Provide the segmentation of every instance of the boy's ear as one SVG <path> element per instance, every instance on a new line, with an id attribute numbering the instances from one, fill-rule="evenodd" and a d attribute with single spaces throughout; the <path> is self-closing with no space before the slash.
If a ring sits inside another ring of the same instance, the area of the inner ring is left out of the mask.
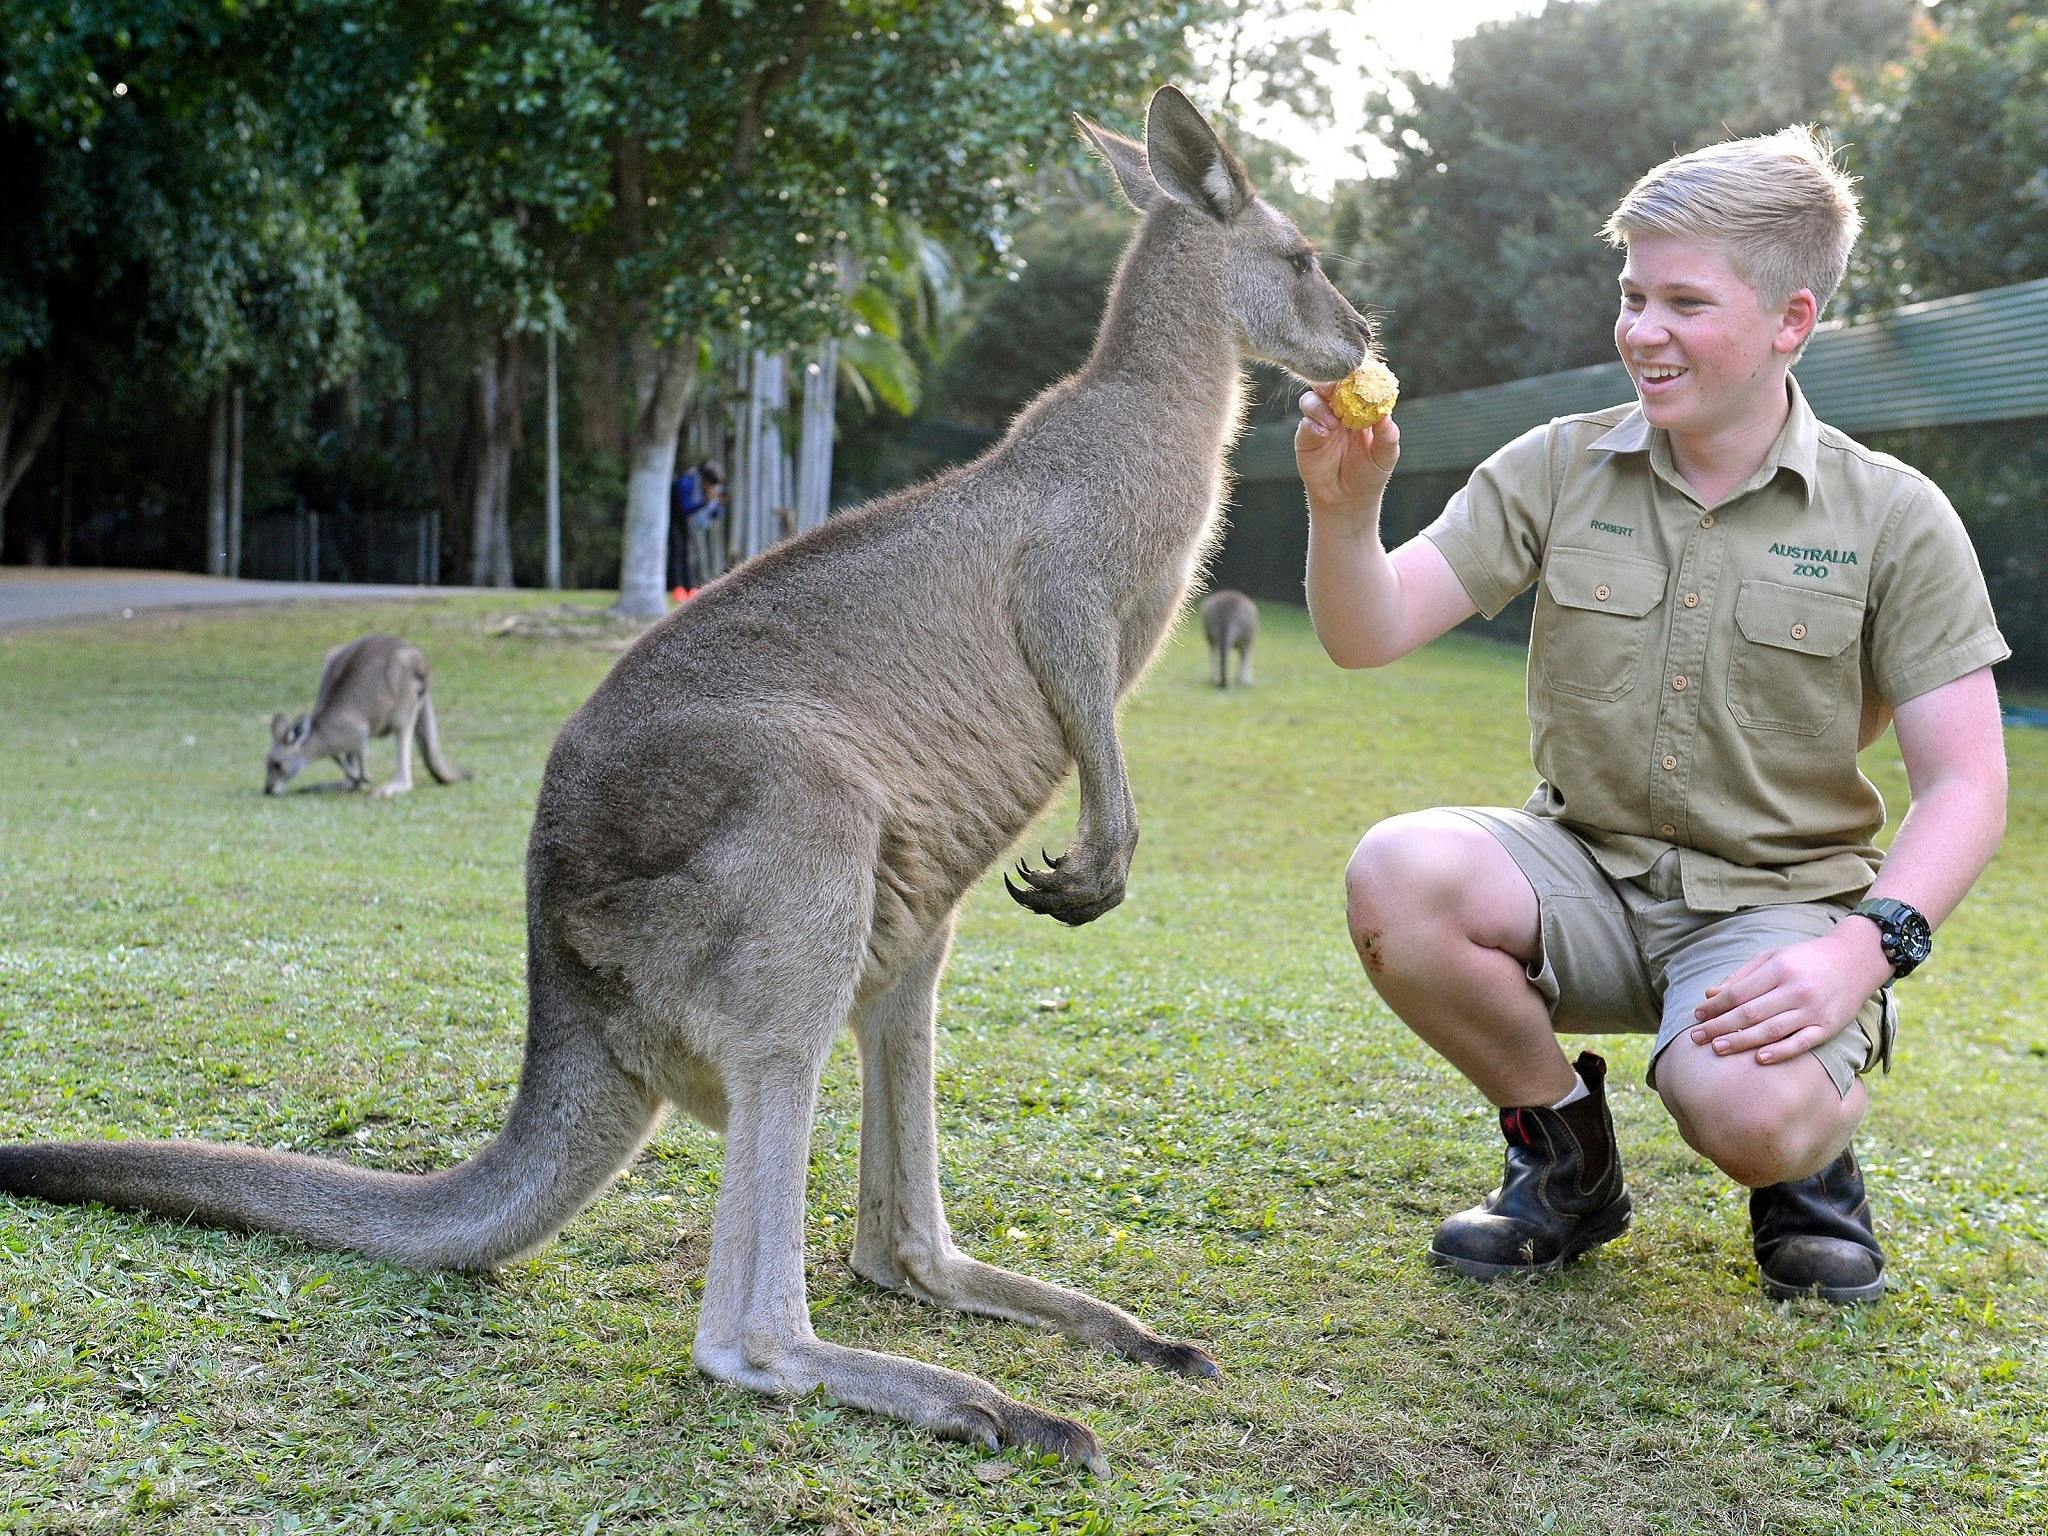
<path id="1" fill-rule="evenodd" d="M 1820 307 L 1810 289 L 1801 288 L 1784 303 L 1779 315 L 1780 325 L 1774 344 L 1776 350 L 1791 355 L 1806 345 L 1818 323 Z"/>

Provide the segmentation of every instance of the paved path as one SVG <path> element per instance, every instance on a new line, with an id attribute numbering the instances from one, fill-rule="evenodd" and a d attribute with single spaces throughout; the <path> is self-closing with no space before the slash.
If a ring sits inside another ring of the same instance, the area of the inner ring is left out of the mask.
<path id="1" fill-rule="evenodd" d="M 236 604 L 350 600 L 412 600 L 464 589 L 411 586 L 234 580 L 183 573 L 75 568 L 0 568 L 0 631 L 53 623 L 117 620 L 148 609 L 194 609 Z"/>

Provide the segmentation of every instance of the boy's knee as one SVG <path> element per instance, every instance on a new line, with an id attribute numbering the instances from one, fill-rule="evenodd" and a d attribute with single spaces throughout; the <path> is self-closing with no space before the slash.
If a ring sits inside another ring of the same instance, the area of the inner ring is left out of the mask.
<path id="1" fill-rule="evenodd" d="M 1762 1067 L 1682 1086 L 1659 1086 L 1663 1097 L 1686 1142 L 1739 1184 L 1753 1188 L 1804 1178 L 1827 1165 L 1846 1142 L 1842 1108 L 1830 1085 L 1823 1096 L 1805 1076 L 1789 1076 L 1794 1062 L 1775 1067 Z"/>
<path id="2" fill-rule="evenodd" d="M 1425 916 L 1441 910 L 1443 896 L 1457 890 L 1457 834 L 1408 816 L 1398 816 L 1372 826 L 1354 851 L 1345 871 L 1347 906 L 1354 936 L 1365 926 L 1382 926 L 1392 920 Z"/>

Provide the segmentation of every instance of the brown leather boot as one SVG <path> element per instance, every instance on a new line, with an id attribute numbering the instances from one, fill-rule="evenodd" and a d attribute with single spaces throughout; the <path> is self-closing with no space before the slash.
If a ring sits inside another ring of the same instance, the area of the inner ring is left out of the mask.
<path id="1" fill-rule="evenodd" d="M 1478 1279 L 1553 1271 L 1583 1251 L 1618 1236 L 1628 1227 L 1633 1209 L 1625 1187 L 1604 1090 L 1606 1065 L 1601 1056 L 1584 1051 L 1574 1065 L 1590 1092 L 1565 1108 L 1523 1107 L 1501 1109 L 1500 1122 L 1507 1146 L 1502 1184 L 1477 1206 L 1452 1216 L 1439 1227 L 1428 1253 L 1429 1261 Z"/>
<path id="2" fill-rule="evenodd" d="M 1837 1305 L 1874 1301 L 1884 1293 L 1884 1258 L 1874 1235 L 1861 1174 L 1851 1149 L 1846 1149 L 1830 1166 L 1807 1178 L 1753 1189 L 1750 1202 L 1754 1249 L 1765 1294 L 1778 1300 L 1812 1294 Z"/>

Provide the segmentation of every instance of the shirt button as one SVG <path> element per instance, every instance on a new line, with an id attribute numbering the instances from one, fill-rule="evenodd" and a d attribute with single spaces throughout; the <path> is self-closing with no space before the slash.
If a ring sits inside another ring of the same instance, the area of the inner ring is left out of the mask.
<path id="1" fill-rule="evenodd" d="M 1604 602 L 1610 597 L 1611 593 L 1609 586 L 1603 584 L 1596 587 L 1594 594 L 1597 600 Z"/>
<path id="2" fill-rule="evenodd" d="M 1673 755 L 1667 755 L 1661 759 L 1663 769 L 1670 771 L 1675 770 L 1678 764 L 1677 758 Z"/>
<path id="3" fill-rule="evenodd" d="M 1699 595 L 1695 592 L 1687 592 L 1683 598 L 1684 607 L 1691 608 L 1698 606 L 1700 599 Z"/>
<path id="4" fill-rule="evenodd" d="M 1667 839 L 1671 838 L 1675 836 L 1676 829 L 1674 825 L 1666 822 L 1659 827 L 1659 835 Z"/>
<path id="5" fill-rule="evenodd" d="M 1688 681 L 1686 677 L 1682 675 L 1678 675 L 1673 678 L 1671 685 L 1674 691 L 1682 692 L 1688 687 Z"/>
<path id="6" fill-rule="evenodd" d="M 1795 623 L 1792 627 L 1790 632 L 1793 639 L 1804 639 L 1807 633 L 1807 627 L 1802 623 Z"/>
<path id="7" fill-rule="evenodd" d="M 1713 515 L 1710 513 L 1703 516 L 1699 525 L 1702 529 L 1714 527 L 1715 519 Z"/>

